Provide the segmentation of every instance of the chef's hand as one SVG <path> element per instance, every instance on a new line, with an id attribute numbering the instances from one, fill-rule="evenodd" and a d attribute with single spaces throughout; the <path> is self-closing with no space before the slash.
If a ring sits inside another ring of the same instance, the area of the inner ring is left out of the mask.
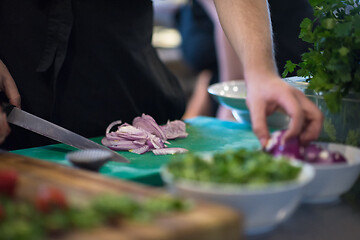
<path id="1" fill-rule="evenodd" d="M 20 108 L 21 102 L 21 98 L 14 80 L 13 79 L 4 63 L 0 60 L 0 92 L 4 92 L 8 99 L 10 104 Z"/>
<path id="2" fill-rule="evenodd" d="M 6 114 L 4 112 L 0 112 L 0 144 L 2 143 L 10 132 L 10 128 L 7 121 Z"/>
<path id="3" fill-rule="evenodd" d="M 17 88 L 15 83 L 8 70 L 2 61 L 0 59 L 0 92 L 4 92 L 9 101 L 9 103 L 18 107 L 20 107 L 21 100 L 20 95 Z M 0 106 L 0 143 L 2 143 L 10 132 L 10 128 L 7 121 L 6 115 L 2 110 Z"/>
<path id="4" fill-rule="evenodd" d="M 286 113 L 291 118 L 287 132 L 285 134 L 284 141 L 292 137 L 299 135 L 301 142 L 304 144 L 317 139 L 322 128 L 323 116 L 320 110 L 300 91 L 290 86 L 275 74 L 259 75 L 261 74 L 254 74 L 251 78 L 251 80 L 247 79 L 247 98 L 246 102 L 250 111 L 253 130 L 256 135 L 259 139 L 262 146 L 264 147 L 270 137 L 266 121 L 266 117 L 278 109 Z"/>

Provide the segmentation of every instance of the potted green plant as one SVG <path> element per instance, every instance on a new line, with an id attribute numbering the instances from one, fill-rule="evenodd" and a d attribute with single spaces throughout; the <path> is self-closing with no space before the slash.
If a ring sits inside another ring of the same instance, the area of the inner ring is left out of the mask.
<path id="1" fill-rule="evenodd" d="M 303 54 L 300 63 L 294 63 L 287 61 L 283 75 L 285 77 L 297 69 L 296 74 L 304 78 L 308 84 L 308 88 L 311 93 L 307 92 L 307 96 L 314 101 L 323 112 L 325 117 L 323 130 L 321 136 L 322 140 L 345 143 L 351 145 L 360 146 L 360 54 L 360 8 L 359 1 L 355 0 L 308 0 L 314 9 L 314 19 L 305 18 L 300 25 L 300 33 L 299 37 L 303 40 L 311 44 L 309 51 Z"/>

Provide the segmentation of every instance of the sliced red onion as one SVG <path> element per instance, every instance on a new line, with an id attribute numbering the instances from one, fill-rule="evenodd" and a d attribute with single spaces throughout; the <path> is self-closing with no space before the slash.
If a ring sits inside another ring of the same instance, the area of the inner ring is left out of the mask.
<path id="1" fill-rule="evenodd" d="M 315 163 L 329 164 L 332 163 L 331 154 L 331 152 L 326 150 L 323 150 L 318 154 L 318 158 L 317 158 Z"/>
<path id="2" fill-rule="evenodd" d="M 167 135 L 171 139 L 178 137 L 185 137 L 187 136 L 185 123 L 179 120 L 169 122 L 164 126 L 159 126 L 151 116 L 143 114 L 141 117 L 138 117 L 133 120 L 133 126 L 127 123 L 121 124 L 121 121 L 114 121 L 106 128 L 106 136 L 101 140 L 102 144 L 116 151 L 124 150 L 128 150 L 133 153 L 142 154 L 150 150 L 158 150 L 167 149 L 166 144 L 170 144 L 167 140 Z M 187 149 L 169 148 L 171 150 L 166 150 L 164 154 L 173 154 L 177 152 L 183 152 Z M 121 125 L 118 127 L 117 131 L 110 132 L 112 128 L 117 125 Z"/>
<path id="3" fill-rule="evenodd" d="M 319 145 L 314 144 L 310 144 L 305 147 L 301 146 L 298 138 L 294 138 L 290 139 L 281 146 L 281 143 L 285 130 L 281 130 L 283 131 L 278 131 L 273 133 L 270 140 L 266 146 L 265 151 L 275 156 L 285 156 L 299 159 L 300 160 L 311 163 L 325 164 L 338 163 L 343 163 L 347 161 L 344 156 L 338 152 L 334 152 L 327 150 L 323 148 Z"/>
<path id="4" fill-rule="evenodd" d="M 277 148 L 278 148 L 281 143 L 281 140 L 284 133 L 283 131 L 275 131 L 277 132 L 273 132 L 265 147 L 265 151 L 271 154 L 273 154 Z"/>
<path id="5" fill-rule="evenodd" d="M 139 139 L 143 139 L 147 137 L 148 136 L 148 132 L 145 131 L 145 130 L 137 128 L 127 124 L 124 124 L 120 126 L 116 132 L 112 134 L 112 136 L 116 135 L 118 137 L 128 139 L 132 139 L 134 140 Z"/>
<path id="6" fill-rule="evenodd" d="M 162 130 L 165 134 L 166 138 L 169 139 L 184 138 L 188 136 L 188 134 L 186 131 L 186 125 L 183 121 L 177 120 L 173 120 L 175 121 L 168 121 L 166 125 L 160 126 Z"/>
<path id="7" fill-rule="evenodd" d="M 311 163 L 316 163 L 318 160 L 320 152 L 324 150 L 323 149 L 317 145 L 313 144 L 309 144 L 305 149 L 304 156 L 304 161 Z"/>
<path id="8" fill-rule="evenodd" d="M 106 131 L 105 134 L 109 133 L 114 126 L 119 125 L 123 122 L 120 120 L 116 120 L 118 121 L 115 121 L 109 124 L 107 128 L 106 127 Z"/>
<path id="9" fill-rule="evenodd" d="M 103 145 L 104 145 L 112 149 L 113 150 L 119 151 L 124 150 L 136 149 L 144 146 L 144 144 L 137 144 L 136 142 L 128 140 L 124 140 L 115 142 L 116 141 L 109 142 L 105 142 L 105 140 L 102 140 Z"/>
<path id="10" fill-rule="evenodd" d="M 289 139 L 283 144 L 281 144 L 285 131 L 286 130 L 282 130 L 273 133 L 267 145 L 265 150 L 271 154 L 275 156 L 281 156 L 281 155 L 293 158 L 299 159 L 303 159 L 304 155 L 304 149 L 300 144 L 300 142 L 298 138 L 293 138 Z"/>
<path id="11" fill-rule="evenodd" d="M 325 164 L 340 163 L 345 163 L 346 161 L 345 157 L 340 153 L 336 151 L 331 151 L 324 149 L 320 146 L 315 144 L 309 144 L 305 149 L 305 154 L 304 161 L 311 163 Z"/>
<path id="12" fill-rule="evenodd" d="M 145 145 L 139 148 L 135 149 L 128 150 L 130 151 L 130 152 L 138 154 L 142 154 L 148 151 L 150 147 L 147 145 Z"/>
<path id="13" fill-rule="evenodd" d="M 101 143 L 105 146 L 109 146 L 112 144 L 110 144 L 108 139 L 105 137 L 103 139 L 102 137 Z"/>
<path id="14" fill-rule="evenodd" d="M 188 152 L 188 150 L 184 148 L 163 148 L 159 149 L 155 149 L 151 151 L 156 155 L 164 155 L 171 154 L 184 153 Z"/>
<path id="15" fill-rule="evenodd" d="M 151 147 L 156 149 L 163 148 L 165 147 L 164 142 L 159 138 L 154 135 L 151 135 L 148 137 L 147 144 L 148 145 Z"/>
<path id="16" fill-rule="evenodd" d="M 162 140 L 166 140 L 166 137 L 164 133 L 156 122 L 151 116 L 144 114 L 141 115 L 143 116 L 134 118 L 133 123 L 132 123 L 134 127 L 143 129 L 144 130 L 162 139 Z"/>
<path id="17" fill-rule="evenodd" d="M 332 162 L 337 163 L 346 163 L 347 161 L 346 159 L 341 153 L 337 152 L 332 152 L 331 154 Z"/>

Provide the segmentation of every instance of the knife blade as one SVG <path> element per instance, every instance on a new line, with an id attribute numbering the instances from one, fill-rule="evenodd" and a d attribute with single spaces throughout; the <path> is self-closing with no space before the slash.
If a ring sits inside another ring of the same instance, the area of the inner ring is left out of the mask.
<path id="1" fill-rule="evenodd" d="M 83 150 L 84 149 L 101 149 L 112 153 L 112 157 L 111 160 L 125 163 L 129 163 L 129 160 L 112 150 L 71 131 L 34 115 L 15 107 L 15 106 L 8 104 L 3 104 L 3 109 L 7 115 L 8 122 L 36 133 L 47 137 L 70 146 Z"/>

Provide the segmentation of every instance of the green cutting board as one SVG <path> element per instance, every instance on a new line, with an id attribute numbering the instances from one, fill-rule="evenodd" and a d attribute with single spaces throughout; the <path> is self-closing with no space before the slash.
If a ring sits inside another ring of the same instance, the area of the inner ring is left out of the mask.
<path id="1" fill-rule="evenodd" d="M 234 122 L 222 121 L 215 118 L 205 117 L 197 117 L 186 121 L 188 136 L 187 138 L 172 140 L 168 141 L 171 143 L 168 147 L 182 147 L 194 152 L 212 152 L 221 151 L 226 149 L 241 148 L 255 149 L 260 147 L 258 140 L 251 130 L 250 126 Z M 160 175 L 160 169 L 162 165 L 167 163 L 171 159 L 172 155 L 163 155 L 157 156 L 150 152 L 140 155 L 125 151 L 119 153 L 131 161 L 127 163 L 109 162 L 100 169 L 100 173 L 112 177 L 138 182 L 149 185 L 158 186 L 163 185 Z M 13 151 L 13 153 L 44 160 L 70 166 L 72 165 L 66 159 L 66 154 L 77 149 L 63 144 L 58 144 L 46 146 Z M 91 139 L 100 144 L 102 137 Z"/>

